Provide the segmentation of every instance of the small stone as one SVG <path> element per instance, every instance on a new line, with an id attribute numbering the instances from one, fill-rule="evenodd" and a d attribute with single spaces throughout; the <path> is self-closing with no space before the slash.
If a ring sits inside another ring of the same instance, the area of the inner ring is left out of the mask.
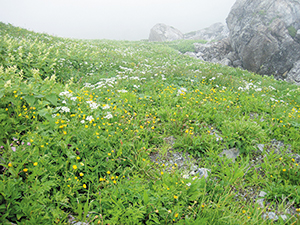
<path id="1" fill-rule="evenodd" d="M 271 220 L 278 220 L 278 216 L 273 212 L 270 212 L 266 213 L 262 215 L 263 219 L 266 219 L 267 218 Z"/>
<path id="2" fill-rule="evenodd" d="M 267 193 L 263 191 L 261 191 L 258 196 L 259 197 L 263 197 L 267 195 Z"/>
<path id="3" fill-rule="evenodd" d="M 235 148 L 234 148 L 227 150 L 223 150 L 221 154 L 218 155 L 221 157 L 225 155 L 227 158 L 234 160 L 232 161 L 236 161 L 235 160 L 239 154 L 239 150 Z"/>
<path id="4" fill-rule="evenodd" d="M 260 152 L 263 152 L 264 148 L 264 144 L 257 144 L 257 147 Z"/>
<path id="5" fill-rule="evenodd" d="M 264 208 L 264 199 L 257 199 L 256 202 L 259 206 L 260 208 Z"/>
<path id="6" fill-rule="evenodd" d="M 284 221 L 287 220 L 287 216 L 285 215 L 280 215 L 280 216 Z"/>

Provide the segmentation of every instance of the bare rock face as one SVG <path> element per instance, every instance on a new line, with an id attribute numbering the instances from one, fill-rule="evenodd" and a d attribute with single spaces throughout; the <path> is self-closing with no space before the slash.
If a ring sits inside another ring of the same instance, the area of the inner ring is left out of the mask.
<path id="1" fill-rule="evenodd" d="M 295 66 L 299 69 L 299 65 L 295 62 L 300 61 L 300 1 L 296 0 L 237 0 L 230 12 L 226 20 L 229 30 L 229 34 L 231 45 L 242 64 L 242 68 L 262 74 L 273 75 L 279 78 L 285 78 L 290 70 Z M 294 74 L 297 69 L 295 69 L 292 77 L 298 77 Z"/>
<path id="2" fill-rule="evenodd" d="M 188 33 L 184 35 L 184 39 L 202 40 L 211 41 L 219 41 L 228 37 L 229 35 L 229 31 L 226 25 L 225 25 L 221 23 L 215 23 L 208 27 L 200 30 Z"/>
<path id="3" fill-rule="evenodd" d="M 158 24 L 157 24 L 151 29 L 149 37 L 149 41 L 154 41 L 161 42 L 168 41 L 179 40 L 184 38 L 184 35 L 177 29 L 173 27 L 160 23 Z"/>

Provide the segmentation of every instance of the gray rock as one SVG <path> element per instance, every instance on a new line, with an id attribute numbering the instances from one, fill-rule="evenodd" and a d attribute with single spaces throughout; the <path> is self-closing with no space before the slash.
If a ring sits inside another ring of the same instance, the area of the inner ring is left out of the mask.
<path id="1" fill-rule="evenodd" d="M 158 24 L 157 24 L 151 29 L 149 37 L 149 41 L 154 42 L 152 41 L 160 42 L 178 40 L 183 39 L 184 35 L 177 29 L 173 27 L 160 23 Z"/>
<path id="2" fill-rule="evenodd" d="M 233 61 L 232 65 L 233 63 L 233 67 L 242 67 L 242 61 L 240 60 L 236 60 L 234 61 Z"/>
<path id="3" fill-rule="evenodd" d="M 211 43 L 201 44 L 203 43 L 195 43 L 194 45 L 197 56 L 200 52 L 202 57 L 205 61 L 216 63 L 224 59 L 226 55 L 228 55 L 232 50 L 229 39 L 223 39 L 222 41 Z"/>
<path id="4" fill-rule="evenodd" d="M 270 212 L 266 213 L 262 215 L 263 219 L 267 219 L 267 218 L 271 220 L 278 220 L 278 216 L 273 212 Z"/>
<path id="5" fill-rule="evenodd" d="M 260 208 L 264 208 L 264 199 L 257 199 L 256 202 L 259 206 Z"/>
<path id="6" fill-rule="evenodd" d="M 227 58 L 225 58 L 221 60 L 220 63 L 221 64 L 227 66 L 231 66 L 232 63 L 230 62 L 232 61 Z"/>
<path id="7" fill-rule="evenodd" d="M 267 193 L 263 191 L 261 191 L 258 196 L 259 197 L 263 197 L 267 195 Z"/>
<path id="8" fill-rule="evenodd" d="M 280 215 L 280 216 L 284 221 L 288 219 L 289 218 L 285 215 Z"/>
<path id="9" fill-rule="evenodd" d="M 227 26 L 221 23 L 216 23 L 214 24 L 213 24 L 209 27 L 196 31 L 191 32 L 186 34 L 184 34 L 184 39 L 204 40 L 209 41 L 219 41 L 228 37 L 229 33 Z"/>
<path id="10" fill-rule="evenodd" d="M 264 149 L 264 144 L 257 144 L 257 146 L 258 150 L 262 153 Z"/>
<path id="11" fill-rule="evenodd" d="M 229 35 L 232 47 L 242 62 L 243 68 L 257 73 L 269 75 L 273 74 L 276 78 L 281 78 L 286 72 L 291 70 L 294 65 L 300 58 L 300 45 L 298 39 L 298 31 L 300 28 L 300 2 L 293 0 L 237 0 L 230 12 L 226 20 L 229 30 Z"/>
<path id="12" fill-rule="evenodd" d="M 300 60 L 296 62 L 295 62 L 292 69 L 287 73 L 287 77 L 286 80 L 290 82 L 294 82 L 298 84 L 299 86 L 300 84 Z"/>
<path id="13" fill-rule="evenodd" d="M 199 178 L 203 178 L 201 177 L 207 178 L 208 176 L 208 172 L 212 172 L 211 171 L 210 169 L 202 168 L 198 168 L 196 173 Z"/>
<path id="14" fill-rule="evenodd" d="M 221 157 L 225 156 L 230 159 L 232 159 L 234 162 L 235 160 L 239 154 L 239 150 L 235 148 L 233 148 L 228 150 L 224 150 L 218 155 Z"/>
<path id="15" fill-rule="evenodd" d="M 196 53 L 192 52 L 187 52 L 183 55 L 187 55 L 191 57 L 197 58 L 197 57 Z"/>

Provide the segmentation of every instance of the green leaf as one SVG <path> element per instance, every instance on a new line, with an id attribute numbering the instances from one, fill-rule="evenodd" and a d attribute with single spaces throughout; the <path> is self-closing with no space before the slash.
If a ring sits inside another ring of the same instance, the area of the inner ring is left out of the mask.
<path id="1" fill-rule="evenodd" d="M 24 98 L 30 106 L 33 106 L 35 102 L 35 100 L 36 100 L 34 96 L 25 96 Z"/>
<path id="2" fill-rule="evenodd" d="M 46 99 L 54 105 L 57 106 L 57 98 L 56 94 L 52 93 L 50 94 L 45 96 Z"/>
<path id="3" fill-rule="evenodd" d="M 39 115 L 44 117 L 46 115 L 50 112 L 47 111 L 49 110 L 45 108 L 38 111 L 38 113 Z"/>
<path id="4" fill-rule="evenodd" d="M 149 202 L 149 197 L 146 190 L 144 190 L 143 199 L 144 199 L 144 203 L 146 206 Z"/>
<path id="5" fill-rule="evenodd" d="M 2 89 L 0 91 L 0 97 L 1 99 L 4 95 L 4 91 L 6 90 Z"/>

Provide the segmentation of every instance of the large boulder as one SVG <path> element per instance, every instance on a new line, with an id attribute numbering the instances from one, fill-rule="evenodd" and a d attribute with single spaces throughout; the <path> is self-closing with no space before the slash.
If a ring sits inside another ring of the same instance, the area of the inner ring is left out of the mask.
<path id="1" fill-rule="evenodd" d="M 238 60 L 238 58 L 231 48 L 230 41 L 228 38 L 226 38 L 220 41 L 203 44 L 201 43 L 194 43 L 194 44 L 196 55 L 199 59 L 210 62 L 224 64 L 222 65 L 233 66 L 234 61 Z"/>
<path id="2" fill-rule="evenodd" d="M 184 37 L 184 35 L 177 29 L 173 27 L 160 23 L 158 24 L 157 24 L 151 29 L 149 37 L 149 41 L 155 41 L 160 42 L 177 40 L 185 38 Z"/>
<path id="3" fill-rule="evenodd" d="M 300 60 L 300 2 L 297 0 L 237 0 L 233 6 L 226 20 L 229 30 L 229 34 L 231 45 L 242 63 L 243 68 L 260 74 L 275 75 L 275 77 L 282 78 L 293 68 L 295 63 Z"/>
<path id="4" fill-rule="evenodd" d="M 191 32 L 184 35 L 184 39 L 202 40 L 211 41 L 219 41 L 228 37 L 229 33 L 227 26 L 221 23 L 215 23 L 208 27 L 200 30 Z"/>

